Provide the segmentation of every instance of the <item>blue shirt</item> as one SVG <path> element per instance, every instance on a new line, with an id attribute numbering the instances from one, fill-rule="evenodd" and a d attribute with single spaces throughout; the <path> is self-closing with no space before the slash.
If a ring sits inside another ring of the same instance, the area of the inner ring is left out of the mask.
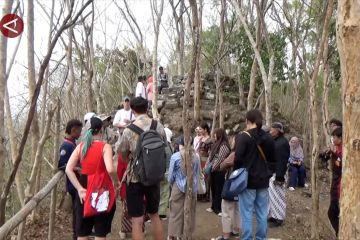
<path id="1" fill-rule="evenodd" d="M 75 150 L 76 146 L 75 139 L 71 139 L 65 138 L 61 146 L 60 147 L 60 155 L 58 165 L 58 169 L 64 171 L 65 171 L 66 165 L 73 151 Z M 68 192 L 75 191 L 75 188 L 70 181 L 66 175 L 66 188 Z"/>
<path id="2" fill-rule="evenodd" d="M 186 186 L 187 180 L 181 169 L 181 161 L 182 161 L 180 152 L 176 152 L 171 156 L 169 170 L 168 180 L 171 185 L 175 183 L 178 187 L 181 192 L 185 193 L 186 191 Z M 193 192 L 197 194 L 197 189 L 199 173 L 199 161 L 198 157 L 194 154 L 192 163 L 193 175 Z"/>

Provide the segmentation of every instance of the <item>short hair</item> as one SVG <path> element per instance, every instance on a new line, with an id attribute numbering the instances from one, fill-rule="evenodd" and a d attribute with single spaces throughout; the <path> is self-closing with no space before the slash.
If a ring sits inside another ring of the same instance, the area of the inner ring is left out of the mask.
<path id="1" fill-rule="evenodd" d="M 246 114 L 246 118 L 249 122 L 254 123 L 255 123 L 258 129 L 261 129 L 262 127 L 262 123 L 263 119 L 262 115 L 260 111 L 256 109 L 255 109 L 248 111 Z"/>
<path id="2" fill-rule="evenodd" d="M 205 122 L 202 122 L 200 125 L 201 128 L 206 130 L 209 135 L 210 133 L 210 129 L 209 125 Z"/>
<path id="3" fill-rule="evenodd" d="M 66 135 L 67 134 L 71 134 L 71 130 L 74 128 L 82 128 L 83 126 L 82 122 L 77 119 L 71 119 L 71 120 L 67 122 L 65 130 Z"/>
<path id="4" fill-rule="evenodd" d="M 342 127 L 342 122 L 340 120 L 333 118 L 329 121 L 330 126 L 332 124 L 334 124 L 339 127 Z"/>
<path id="5" fill-rule="evenodd" d="M 163 67 L 161 66 L 160 65 L 159 70 L 163 70 Z"/>
<path id="6" fill-rule="evenodd" d="M 138 82 L 142 82 L 143 80 L 143 76 L 138 76 Z"/>
<path id="7" fill-rule="evenodd" d="M 142 97 L 138 96 L 140 97 L 136 97 L 130 100 L 130 106 L 133 111 L 138 114 L 143 114 L 147 112 L 148 108 L 148 101 Z"/>
<path id="8" fill-rule="evenodd" d="M 337 127 L 339 128 L 334 129 L 331 134 L 331 136 L 335 136 L 339 138 L 342 138 L 342 127 Z"/>

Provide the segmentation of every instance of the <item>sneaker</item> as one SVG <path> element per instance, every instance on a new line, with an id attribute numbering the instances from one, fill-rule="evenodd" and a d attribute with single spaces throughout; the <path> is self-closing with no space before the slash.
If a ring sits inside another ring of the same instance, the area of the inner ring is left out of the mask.
<path id="1" fill-rule="evenodd" d="M 218 236 L 220 237 L 212 238 L 212 240 L 229 240 L 229 238 L 225 238 L 222 236 Z"/>
<path id="2" fill-rule="evenodd" d="M 207 208 L 206 211 L 210 213 L 214 212 L 213 211 L 213 209 L 211 208 Z"/>
<path id="3" fill-rule="evenodd" d="M 167 220 L 167 216 L 165 215 L 159 215 L 159 216 L 162 221 L 166 221 Z"/>
<path id="4" fill-rule="evenodd" d="M 238 232 L 231 232 L 230 235 L 232 237 L 239 237 L 240 235 L 240 233 Z"/>
<path id="5" fill-rule="evenodd" d="M 126 239 L 126 233 L 120 231 L 119 234 L 121 240 L 124 239 Z"/>
<path id="6" fill-rule="evenodd" d="M 309 186 L 306 182 L 304 185 L 305 188 L 308 188 Z"/>
<path id="7" fill-rule="evenodd" d="M 294 191 L 296 189 L 293 187 L 289 187 L 290 192 L 291 191 Z"/>
<path id="8" fill-rule="evenodd" d="M 221 212 L 217 214 L 219 217 L 222 217 L 222 213 Z"/>

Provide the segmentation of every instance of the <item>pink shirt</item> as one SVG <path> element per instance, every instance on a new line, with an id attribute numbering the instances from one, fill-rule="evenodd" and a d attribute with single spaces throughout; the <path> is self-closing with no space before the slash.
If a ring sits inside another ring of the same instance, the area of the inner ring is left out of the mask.
<path id="1" fill-rule="evenodd" d="M 152 82 L 148 83 L 148 84 L 146 88 L 147 95 L 147 99 L 152 101 L 153 99 L 153 82 Z"/>

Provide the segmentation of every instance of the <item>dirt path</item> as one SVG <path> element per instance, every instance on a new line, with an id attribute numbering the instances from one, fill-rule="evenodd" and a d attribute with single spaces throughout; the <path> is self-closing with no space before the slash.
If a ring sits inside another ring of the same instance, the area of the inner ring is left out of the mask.
<path id="1" fill-rule="evenodd" d="M 293 192 L 287 192 L 287 219 L 283 226 L 276 228 L 268 228 L 268 239 L 295 239 L 304 240 L 310 238 L 311 210 L 311 199 L 304 189 L 298 189 Z M 198 202 L 196 209 L 196 228 L 193 240 L 209 240 L 221 234 L 221 218 L 212 213 L 208 213 L 205 209 L 209 207 L 211 203 L 202 203 Z M 334 234 L 327 218 L 327 210 L 329 202 L 328 189 L 323 189 L 320 199 L 321 212 L 320 215 L 320 225 L 321 239 L 334 240 L 335 238 Z M 48 214 L 47 211 L 39 211 L 42 213 L 35 222 L 27 226 L 26 239 L 47 239 Z M 71 214 L 61 212 L 57 214 L 55 234 L 57 240 L 71 240 Z M 113 231 L 107 238 L 111 240 L 119 240 L 120 220 L 120 208 L 118 204 L 116 215 L 113 222 Z M 147 222 L 146 227 L 146 239 L 151 240 L 151 226 Z M 163 225 L 166 233 L 167 227 L 167 221 L 163 221 Z"/>

